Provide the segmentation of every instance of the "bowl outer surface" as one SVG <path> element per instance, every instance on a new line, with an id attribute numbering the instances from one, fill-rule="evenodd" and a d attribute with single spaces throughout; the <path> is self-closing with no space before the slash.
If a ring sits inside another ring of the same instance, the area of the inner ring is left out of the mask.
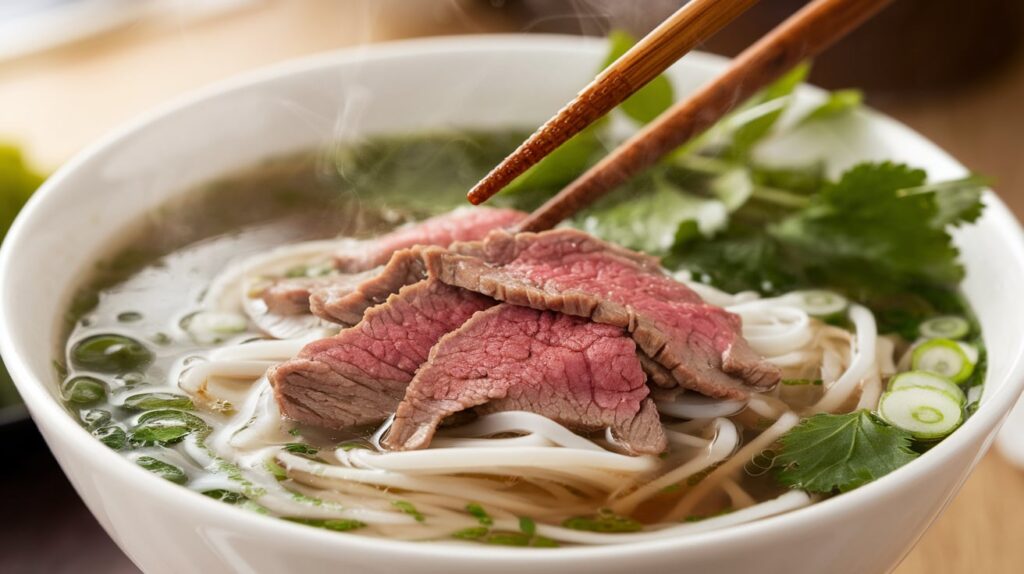
<path id="1" fill-rule="evenodd" d="M 152 476 L 92 438 L 60 407 L 51 361 L 60 344 L 63 311 L 80 277 L 130 223 L 191 186 L 275 155 L 369 134 L 442 128 L 532 126 L 546 119 L 590 79 L 603 56 L 604 42 L 577 38 L 489 36 L 400 42 L 301 60 L 216 86 L 140 119 L 81 153 L 42 186 L 11 230 L 0 255 L 0 348 L 26 404 L 66 474 L 99 521 L 131 559 L 146 572 L 266 572 L 299 571 L 452 573 L 562 572 L 571 567 L 594 574 L 631 571 L 880 573 L 892 569 L 952 497 L 985 451 L 1024 383 L 1021 360 L 1024 347 L 1017 286 L 1024 284 L 1024 243 L 1019 225 L 995 195 L 987 195 L 988 209 L 980 225 L 957 232 L 969 272 L 964 288 L 978 313 L 991 355 L 983 408 L 956 433 L 911 465 L 853 492 L 789 514 L 720 531 L 671 540 L 626 545 L 548 550 L 398 542 L 324 531 L 257 515 L 220 503 Z M 819 133 L 799 134 L 767 146 L 765 156 L 785 160 L 798 148 L 804 161 L 826 156 L 833 171 L 859 160 L 889 158 L 924 167 L 936 178 L 960 175 L 965 170 L 941 150 L 896 122 L 865 111 Z M 711 77 L 725 64 L 719 59 L 693 53 L 670 70 L 677 92 L 685 93 Z M 800 95 L 800 105 L 811 105 L 822 94 L 807 88 Z"/>

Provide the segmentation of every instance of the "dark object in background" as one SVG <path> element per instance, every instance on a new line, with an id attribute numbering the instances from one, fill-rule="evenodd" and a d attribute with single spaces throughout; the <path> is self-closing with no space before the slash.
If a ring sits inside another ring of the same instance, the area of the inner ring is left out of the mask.
<path id="1" fill-rule="evenodd" d="M 873 92 L 912 92 L 953 89 L 967 86 L 1001 70 L 1015 57 L 1021 45 L 1024 32 L 1024 2 L 1016 0 L 897 0 L 887 9 L 819 58 L 811 78 L 813 82 L 827 88 L 855 86 Z M 500 3 L 487 2 L 520 22 L 524 31 L 602 35 L 612 28 L 622 28 L 642 36 L 684 3 L 680 0 L 587 0 L 508 0 Z M 703 50 L 734 56 L 805 4 L 806 0 L 765 0 L 752 8 L 709 41 Z"/>

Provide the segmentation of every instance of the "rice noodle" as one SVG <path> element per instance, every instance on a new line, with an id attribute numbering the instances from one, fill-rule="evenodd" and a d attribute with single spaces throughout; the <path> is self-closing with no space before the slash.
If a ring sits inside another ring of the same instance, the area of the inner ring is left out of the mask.
<path id="1" fill-rule="evenodd" d="M 870 374 L 871 369 L 875 367 L 875 360 L 877 348 L 877 329 L 873 314 L 865 307 L 858 305 L 851 305 L 848 315 L 856 330 L 856 337 L 853 342 L 851 351 L 853 357 L 847 370 L 833 383 L 827 384 L 825 395 L 809 411 L 813 413 L 822 412 L 836 412 L 848 399 L 861 381 Z"/>
<path id="2" fill-rule="evenodd" d="M 670 401 L 664 400 L 655 400 L 656 408 L 660 413 L 679 418 L 690 419 L 708 419 L 733 415 L 744 409 L 747 405 L 747 401 L 741 400 L 728 400 L 716 399 L 695 393 L 689 392 L 679 394 L 676 398 Z"/>
<path id="3" fill-rule="evenodd" d="M 720 516 L 708 518 L 700 521 L 635 533 L 618 533 L 612 534 L 575 530 L 543 524 L 537 524 L 537 532 L 542 535 L 560 541 L 581 544 L 618 544 L 672 538 L 719 529 L 760 519 L 790 511 L 810 504 L 813 500 L 807 493 L 800 491 L 792 491 L 782 495 L 775 499 Z M 496 526 L 509 529 L 517 527 L 510 521 L 497 521 Z"/>
<path id="4" fill-rule="evenodd" d="M 641 503 L 665 488 L 676 484 L 726 459 L 736 448 L 739 443 L 739 434 L 735 425 L 727 419 L 719 418 L 714 421 L 715 437 L 703 455 L 669 471 L 643 485 L 626 495 L 612 502 L 610 506 L 617 513 L 626 514 L 632 511 Z"/>
<path id="5" fill-rule="evenodd" d="M 665 521 L 680 520 L 692 512 L 693 508 L 723 480 L 741 469 L 750 460 L 767 449 L 785 433 L 800 421 L 800 417 L 790 411 L 780 417 L 774 424 L 748 443 L 734 455 L 720 465 L 692 489 L 684 495 L 671 511 L 666 514 Z"/>

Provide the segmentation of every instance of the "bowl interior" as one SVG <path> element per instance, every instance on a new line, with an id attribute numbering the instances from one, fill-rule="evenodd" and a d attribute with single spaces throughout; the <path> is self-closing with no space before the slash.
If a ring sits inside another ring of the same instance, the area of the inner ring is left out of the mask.
<path id="1" fill-rule="evenodd" d="M 0 257 L 0 347 L 26 403 L 40 424 L 82 443 L 93 441 L 59 406 L 52 361 L 60 346 L 65 308 L 79 280 L 129 225 L 177 194 L 197 184 L 277 155 L 368 135 L 450 128 L 530 127 L 544 121 L 590 79 L 603 57 L 604 42 L 582 39 L 491 39 L 413 43 L 311 59 L 215 87 L 157 112 L 108 137 L 61 169 L 30 202 L 8 237 Z M 1006 319 L 1021 314 L 1017 286 L 1024 284 L 1024 250 L 1020 228 L 1001 202 L 989 194 L 987 211 L 980 224 L 957 231 L 956 239 L 969 269 L 964 288 L 980 319 L 991 356 L 984 408 L 958 433 L 989 433 L 1019 393 L 1024 323 Z M 872 112 L 859 112 L 846 119 L 779 139 L 761 151 L 764 160 L 782 163 L 825 159 L 833 172 L 860 160 L 883 159 L 908 162 L 939 178 L 962 175 L 966 170 L 934 145 L 899 124 Z M 718 58 L 692 53 L 669 70 L 678 95 L 710 79 L 724 64 Z M 799 106 L 809 106 L 821 99 L 821 93 L 808 87 L 799 93 Z M 112 465 L 119 455 L 103 450 Z"/>

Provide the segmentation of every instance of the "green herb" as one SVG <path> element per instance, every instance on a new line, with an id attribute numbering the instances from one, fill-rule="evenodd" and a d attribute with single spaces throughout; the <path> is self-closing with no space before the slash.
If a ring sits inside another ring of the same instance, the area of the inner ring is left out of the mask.
<path id="1" fill-rule="evenodd" d="M 933 193 L 903 193 L 907 189 L 922 186 L 926 177 L 924 172 L 904 165 L 885 163 L 858 165 L 844 173 L 838 182 L 825 186 L 807 208 L 781 221 L 770 229 L 770 233 L 792 250 L 797 251 L 804 265 L 821 276 L 824 282 L 865 283 L 879 281 L 905 283 L 916 281 L 947 283 L 962 280 L 963 272 L 945 225 L 935 225 L 939 207 Z"/>
<path id="2" fill-rule="evenodd" d="M 533 519 L 526 517 L 519 517 L 520 532 L 494 531 L 489 528 L 493 521 L 478 504 L 472 503 L 467 506 L 467 511 L 476 516 L 482 526 L 468 528 L 454 532 L 451 537 L 464 540 L 472 540 L 480 543 L 494 545 L 526 547 L 559 547 L 556 541 L 536 534 L 536 524 Z"/>
<path id="3" fill-rule="evenodd" d="M 604 509 L 596 515 L 573 517 L 565 520 L 562 525 L 567 528 L 578 530 L 607 533 L 636 532 L 643 529 L 643 525 L 639 522 L 630 518 L 618 515 L 607 509 Z"/>
<path id="4" fill-rule="evenodd" d="M 799 190 L 807 205 L 768 210 L 759 206 L 757 190 L 749 202 L 734 213 L 724 231 L 708 239 L 680 228 L 666 265 L 689 269 L 697 278 L 731 292 L 753 290 L 772 294 L 808 287 L 833 289 L 873 309 L 883 332 L 898 332 L 913 337 L 920 320 L 939 314 L 964 314 L 964 304 L 955 289 L 963 273 L 947 227 L 972 220 L 980 209 L 980 179 L 961 180 L 954 186 L 924 185 L 924 172 L 892 163 L 855 165 L 834 183 L 825 183 L 815 194 Z"/>
<path id="5" fill-rule="evenodd" d="M 153 353 L 141 343 L 133 339 L 120 335 L 106 334 L 90 336 L 76 343 L 73 347 L 71 353 L 72 360 L 79 368 L 101 372 L 113 373 L 139 370 L 149 365 L 153 359 Z"/>
<path id="6" fill-rule="evenodd" d="M 480 524 L 485 526 L 489 526 L 493 525 L 493 519 L 479 503 L 469 503 L 466 507 L 466 511 L 477 519 Z"/>
<path id="7" fill-rule="evenodd" d="M 529 210 L 539 206 L 545 199 L 577 177 L 597 161 L 606 150 L 603 140 L 609 123 L 605 118 L 593 123 L 557 148 L 511 183 L 497 199 L 511 202 L 514 207 Z M 671 106 L 674 98 L 671 82 L 666 76 L 660 75 L 625 100 L 618 108 L 628 117 L 641 124 L 651 121 Z M 615 30 L 609 34 L 610 49 L 602 65 L 602 70 L 616 60 L 636 43 L 629 33 Z"/>
<path id="8" fill-rule="evenodd" d="M 866 410 L 840 415 L 818 414 L 803 421 L 780 438 L 782 447 L 775 460 L 779 468 L 777 476 L 781 483 L 790 487 L 818 493 L 846 492 L 885 475 L 913 460 L 918 455 L 910 449 L 911 437 L 909 433 L 886 424 Z"/>
<path id="9" fill-rule="evenodd" d="M 451 535 L 455 538 L 467 540 L 478 540 L 488 535 L 491 530 L 487 527 L 480 526 L 482 527 L 472 527 L 457 531 Z"/>
<path id="10" fill-rule="evenodd" d="M 287 479 L 288 477 L 286 469 L 281 466 L 274 458 L 269 458 L 264 464 L 264 468 L 274 476 L 277 481 L 282 481 Z"/>
<path id="11" fill-rule="evenodd" d="M 410 502 L 401 500 L 391 502 L 393 506 L 402 512 L 411 516 L 418 522 L 425 522 L 425 516 L 416 509 L 414 505 Z"/>
<path id="12" fill-rule="evenodd" d="M 105 399 L 106 395 L 106 386 L 102 381 L 93 377 L 85 376 L 79 376 L 71 379 L 64 384 L 62 391 L 63 397 L 68 402 L 80 405 L 89 405 Z"/>
<path id="13" fill-rule="evenodd" d="M 92 429 L 106 425 L 110 422 L 112 416 L 110 412 L 102 409 L 84 409 L 79 412 L 79 417 L 82 422 L 87 428 Z"/>
<path id="14" fill-rule="evenodd" d="M 244 494 L 234 491 L 222 489 L 214 489 L 201 492 L 203 495 L 228 504 L 238 504 L 249 500 Z"/>
<path id="15" fill-rule="evenodd" d="M 128 409 L 135 410 L 172 409 L 191 410 L 194 408 L 193 402 L 187 396 L 170 393 L 160 392 L 138 394 L 127 397 L 124 401 L 123 406 Z"/>
<path id="16" fill-rule="evenodd" d="M 525 534 L 532 536 L 536 533 L 536 524 L 534 520 L 530 518 L 526 517 L 520 517 L 519 522 L 520 530 Z"/>
<path id="17" fill-rule="evenodd" d="M 145 469 L 171 482 L 178 484 L 185 484 L 188 480 L 186 473 L 181 468 L 153 457 L 143 456 L 136 459 L 136 464 Z"/>
<path id="18" fill-rule="evenodd" d="M 121 450 L 128 446 L 128 440 L 124 429 L 118 426 L 110 425 L 112 426 L 103 426 L 93 430 L 91 435 L 113 450 Z"/>
<path id="19" fill-rule="evenodd" d="M 783 379 L 781 382 L 782 385 L 791 386 L 821 386 L 824 382 L 820 379 Z"/>
<path id="20" fill-rule="evenodd" d="M 147 446 L 158 445 L 165 446 L 179 442 L 191 433 L 199 433 L 203 439 L 209 433 L 210 428 L 201 418 L 186 412 L 175 410 L 158 410 L 146 412 L 139 417 L 137 426 L 131 430 L 130 437 L 133 443 Z"/>
<path id="21" fill-rule="evenodd" d="M 291 453 L 303 455 L 314 456 L 318 454 L 319 450 L 309 445 L 302 443 L 289 443 L 284 445 L 285 450 Z"/>
<path id="22" fill-rule="evenodd" d="M 675 188 L 667 182 L 651 182 L 651 190 L 635 192 L 633 187 L 617 192 L 614 196 L 581 214 L 577 219 L 576 226 L 601 238 L 629 248 L 655 254 L 667 252 L 676 241 L 678 229 L 683 222 L 693 221 L 700 233 L 709 235 L 725 224 L 727 214 L 725 205 L 719 200 L 701 198 Z"/>
<path id="23" fill-rule="evenodd" d="M 334 531 L 349 531 L 362 528 L 367 525 L 359 520 L 341 519 L 315 519 L 286 517 L 283 519 L 293 522 Z"/>

